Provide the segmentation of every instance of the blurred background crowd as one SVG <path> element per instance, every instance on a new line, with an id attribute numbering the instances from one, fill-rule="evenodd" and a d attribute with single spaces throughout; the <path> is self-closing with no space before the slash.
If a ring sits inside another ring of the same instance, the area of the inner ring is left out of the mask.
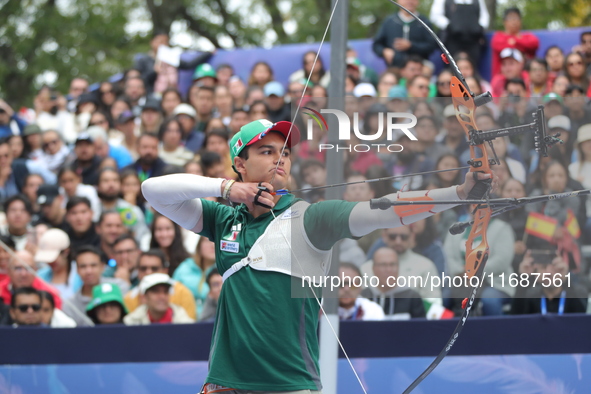
<path id="1" fill-rule="evenodd" d="M 213 321 L 222 280 L 215 267 L 216 246 L 209 240 L 185 230 L 152 209 L 142 196 L 140 185 L 146 178 L 181 172 L 236 180 L 227 143 L 242 126 L 253 120 L 294 121 L 305 139 L 294 150 L 291 190 L 326 185 L 326 152 L 318 148 L 327 141 L 326 130 L 295 109 L 305 106 L 319 111 L 326 107 L 331 75 L 316 52 L 301 53 L 301 68 L 285 80 L 274 80 L 274 70 L 263 58 L 253 66 L 247 81 L 240 78 L 231 64 L 209 65 L 213 53 L 204 53 L 187 62 L 169 48 L 169 34 L 154 31 L 148 53 L 139 54 L 118 81 L 94 81 L 73 77 L 66 93 L 44 84 L 30 105 L 13 109 L 9 89 L 0 104 L 0 241 L 0 323 L 6 325 L 37 325 L 64 327 L 124 323 L 129 325 Z M 531 135 L 495 139 L 488 152 L 499 160 L 494 169 L 500 179 L 499 197 L 525 197 L 591 188 L 591 30 L 582 33 L 568 54 L 555 45 L 540 54 L 538 37 L 522 30 L 520 9 L 510 8 L 503 13 L 503 28 L 492 35 L 492 74 L 489 81 L 478 75 L 489 16 L 483 1 L 434 1 L 425 23 L 436 26 L 475 95 L 490 90 L 496 99 L 475 112 L 477 127 L 484 131 L 530 123 L 538 106 L 543 105 L 548 133 L 559 133 L 564 143 L 551 148 L 546 158 L 534 151 Z M 378 144 L 403 146 L 399 154 L 377 149 L 343 149 L 346 182 L 357 182 L 339 189 L 347 201 L 364 201 L 399 191 L 446 187 L 462 183 L 466 169 L 373 183 L 361 183 L 368 179 L 465 166 L 470 157 L 466 135 L 456 117 L 451 98 L 449 69 L 438 70 L 428 59 L 438 45 L 412 17 L 401 10 L 384 19 L 373 40 L 372 49 L 388 67 L 380 74 L 361 62 L 355 50 L 349 47 L 346 58 L 346 114 L 358 114 L 361 134 L 373 134 L 385 124 L 387 112 L 411 112 L 419 120 L 412 130 L 417 142 L 402 134 L 374 141 Z M 584 196 L 529 205 L 493 219 L 487 232 L 491 250 L 478 315 L 586 312 L 591 283 L 586 245 L 591 245 L 591 200 Z M 408 226 L 384 230 L 340 244 L 341 272 L 349 276 L 374 275 L 385 285 L 387 277 L 463 275 L 466 235 L 448 235 L 450 224 L 470 219 L 470 207 L 457 207 Z M 463 289 L 456 286 L 420 287 L 387 285 L 378 288 L 342 287 L 340 315 L 342 319 L 365 320 L 450 317 L 460 312 Z M 186 96 L 179 86 L 179 70 L 195 70 Z M 323 189 L 297 194 L 311 203 L 325 199 Z M 532 286 L 535 278 L 552 278 L 548 286 Z M 405 0 L 405 5 L 415 12 L 419 1 Z M 353 132 L 351 146 L 363 146 Z M 313 128 L 312 139 L 306 139 L 308 124 Z"/>

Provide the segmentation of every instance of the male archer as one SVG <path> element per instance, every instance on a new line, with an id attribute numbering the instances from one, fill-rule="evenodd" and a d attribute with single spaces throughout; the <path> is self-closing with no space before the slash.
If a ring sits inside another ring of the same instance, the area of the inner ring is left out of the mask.
<path id="1" fill-rule="evenodd" d="M 317 333 L 319 306 L 316 299 L 291 297 L 292 278 L 304 275 L 327 274 L 333 245 L 340 239 L 361 237 L 377 229 L 406 225 L 452 207 L 452 205 L 432 205 L 418 213 L 400 216 L 392 209 L 385 211 L 370 209 L 369 202 L 323 201 L 311 205 L 291 194 L 279 195 L 276 191 L 287 187 L 292 163 L 291 150 L 300 140 L 300 131 L 288 121 L 274 123 L 263 119 L 244 125 L 230 142 L 231 156 L 235 171 L 239 174 L 240 182 L 183 174 L 149 178 L 142 185 L 144 196 L 155 209 L 180 225 L 212 240 L 216 246 L 216 265 L 225 280 L 219 299 L 209 359 L 209 371 L 203 393 L 319 394 L 322 388 L 318 361 L 319 353 Z M 427 191 L 406 192 L 385 196 L 391 199 L 412 198 L 439 200 L 464 200 L 477 181 L 470 174 L 462 185 Z M 206 200 L 207 197 L 223 197 L 234 203 L 233 207 Z M 490 179 L 490 175 L 478 174 L 478 180 Z"/>

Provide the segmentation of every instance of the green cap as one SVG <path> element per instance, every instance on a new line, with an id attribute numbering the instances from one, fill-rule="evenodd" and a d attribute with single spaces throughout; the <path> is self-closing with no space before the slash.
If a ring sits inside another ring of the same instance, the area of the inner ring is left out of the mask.
<path id="1" fill-rule="evenodd" d="M 198 66 L 197 67 L 193 75 L 193 81 L 206 77 L 211 77 L 217 80 L 217 76 L 215 71 L 213 67 L 209 64 L 205 63 Z"/>
<path id="2" fill-rule="evenodd" d="M 37 134 L 42 134 L 42 131 L 40 127 L 36 124 L 29 124 L 24 128 L 23 132 L 23 136 L 27 136 Z"/>
<path id="3" fill-rule="evenodd" d="M 92 300 L 88 304 L 86 308 L 87 313 L 91 311 L 95 308 L 103 304 L 114 301 L 119 303 L 122 307 L 125 314 L 129 313 L 128 312 L 123 300 L 122 294 L 120 288 L 116 284 L 108 283 L 104 283 L 93 287 L 92 292 Z"/>
<path id="4" fill-rule="evenodd" d="M 563 98 L 559 95 L 556 93 L 552 92 L 543 96 L 543 102 L 546 103 L 553 101 L 557 101 L 562 104 L 563 102 Z"/>
<path id="5" fill-rule="evenodd" d="M 282 121 L 274 123 L 266 119 L 261 119 L 249 123 L 243 126 L 234 136 L 229 143 L 232 163 L 234 162 L 234 158 L 247 146 L 252 144 L 263 138 L 269 131 L 277 131 L 283 134 L 287 141 L 287 147 L 291 147 L 297 145 L 300 140 L 300 132 L 296 125 L 286 121 Z"/>

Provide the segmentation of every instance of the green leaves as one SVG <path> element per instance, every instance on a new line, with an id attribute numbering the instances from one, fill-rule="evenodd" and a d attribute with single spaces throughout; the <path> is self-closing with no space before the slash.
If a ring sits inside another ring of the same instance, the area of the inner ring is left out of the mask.
<path id="1" fill-rule="evenodd" d="M 15 109 L 25 105 L 31 107 L 34 95 L 43 83 L 56 81 L 55 86 L 62 92 L 67 92 L 71 78 L 78 76 L 86 76 L 93 82 L 101 81 L 131 65 L 133 54 L 147 48 L 137 45 L 139 39 L 127 35 L 125 28 L 128 21 L 128 1 L 105 0 L 100 2 L 91 0 L 74 0 L 65 2 L 43 1 L 9 1 L 0 6 L 0 56 L 3 60 L 0 64 L 0 85 L 1 93 Z"/>

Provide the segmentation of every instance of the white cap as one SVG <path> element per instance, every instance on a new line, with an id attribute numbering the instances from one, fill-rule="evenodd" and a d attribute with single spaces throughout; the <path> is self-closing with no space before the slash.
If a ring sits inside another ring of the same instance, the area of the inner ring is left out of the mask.
<path id="1" fill-rule="evenodd" d="M 40 239 L 38 249 L 35 255 L 35 262 L 44 263 L 50 263 L 54 262 L 62 251 L 70 247 L 70 240 L 67 234 L 63 231 L 59 229 L 54 228 L 46 231 Z"/>
<path id="2" fill-rule="evenodd" d="M 577 142 L 579 143 L 591 140 L 591 124 L 585 124 L 579 128 L 578 133 Z"/>
<path id="3" fill-rule="evenodd" d="M 353 91 L 353 95 L 356 97 L 363 97 L 367 96 L 372 97 L 377 97 L 377 93 L 375 88 L 372 84 L 368 83 L 361 83 L 357 85 L 356 85 Z"/>
<path id="4" fill-rule="evenodd" d="M 196 119 L 197 115 L 196 111 L 191 105 L 184 103 L 180 103 L 182 104 L 177 105 L 173 111 L 173 115 L 176 116 L 181 114 L 190 116 L 191 117 L 195 119 Z"/>
<path id="5" fill-rule="evenodd" d="M 90 137 L 93 141 L 95 141 L 99 139 L 107 143 L 108 139 L 107 133 L 102 127 L 98 126 L 91 126 L 86 129 L 86 132 Z"/>
<path id="6" fill-rule="evenodd" d="M 140 292 L 142 295 L 146 293 L 146 291 L 155 286 L 161 284 L 165 284 L 171 286 L 173 283 L 169 275 L 162 273 L 156 273 L 145 276 L 139 284 Z"/>
<path id="7" fill-rule="evenodd" d="M 548 120 L 548 129 L 553 129 L 557 128 L 569 131 L 571 130 L 571 123 L 570 119 L 566 116 L 562 115 L 556 115 Z"/>
<path id="8" fill-rule="evenodd" d="M 522 54 L 518 49 L 512 48 L 505 48 L 500 52 L 500 56 L 501 60 L 508 58 L 512 58 L 516 60 L 521 63 L 523 63 L 524 59 Z"/>
<path id="9" fill-rule="evenodd" d="M 455 108 L 451 103 L 444 108 L 443 114 L 444 118 L 452 117 L 456 117 L 456 112 Z"/>

